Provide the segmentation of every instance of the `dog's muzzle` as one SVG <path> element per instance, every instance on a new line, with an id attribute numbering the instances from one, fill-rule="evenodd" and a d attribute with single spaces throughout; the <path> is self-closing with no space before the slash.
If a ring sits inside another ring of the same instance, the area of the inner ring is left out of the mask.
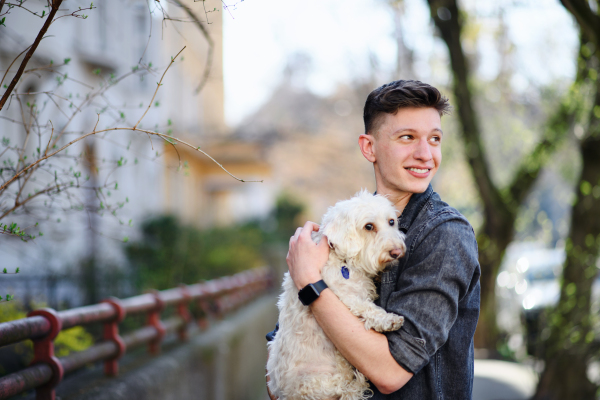
<path id="1" fill-rule="evenodd" d="M 395 248 L 397 249 L 394 249 L 389 252 L 390 256 L 392 259 L 396 259 L 400 257 L 404 254 L 404 250 L 400 248 Z"/>

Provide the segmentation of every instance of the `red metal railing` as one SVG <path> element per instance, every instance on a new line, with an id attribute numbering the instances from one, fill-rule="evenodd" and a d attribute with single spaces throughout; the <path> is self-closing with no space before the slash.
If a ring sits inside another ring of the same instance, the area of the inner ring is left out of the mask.
<path id="1" fill-rule="evenodd" d="M 26 318 L 0 324 L 0 347 L 29 339 L 34 342 L 34 359 L 28 368 L 0 378 L 0 399 L 5 399 L 31 389 L 36 389 L 36 398 L 40 400 L 55 399 L 55 388 L 62 379 L 63 375 L 93 362 L 103 361 L 105 374 L 111 376 L 118 375 L 118 360 L 130 349 L 146 344 L 151 354 L 158 354 L 163 337 L 168 333 L 177 333 L 180 340 L 185 341 L 192 318 L 188 308 L 191 302 L 196 302 L 205 315 L 196 322 L 203 329 L 208 326 L 208 318 L 219 318 L 267 290 L 272 285 L 272 274 L 268 268 L 259 268 L 198 284 L 149 293 L 125 299 L 110 298 L 98 304 L 57 312 L 50 308 L 32 311 Z M 54 356 L 54 339 L 61 330 L 91 323 L 103 323 L 103 340 L 83 351 L 59 358 Z M 147 314 L 147 326 L 120 337 L 118 325 L 127 315 Z M 159 319 L 161 312 L 167 305 L 176 307 L 177 315 L 164 320 Z"/>

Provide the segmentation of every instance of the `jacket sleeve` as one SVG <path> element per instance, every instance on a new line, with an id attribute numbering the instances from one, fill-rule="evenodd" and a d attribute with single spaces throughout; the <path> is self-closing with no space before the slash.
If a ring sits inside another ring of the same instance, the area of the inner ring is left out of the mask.
<path id="1" fill-rule="evenodd" d="M 454 217 L 442 214 L 431 220 L 415 239 L 408 251 L 400 267 L 396 285 L 387 302 L 386 310 L 404 316 L 405 322 L 400 330 L 386 333 L 391 354 L 403 368 L 413 373 L 417 373 L 425 366 L 436 351 L 447 341 L 449 333 L 458 315 L 459 304 L 479 278 L 478 251 L 473 229 L 463 216 Z"/>

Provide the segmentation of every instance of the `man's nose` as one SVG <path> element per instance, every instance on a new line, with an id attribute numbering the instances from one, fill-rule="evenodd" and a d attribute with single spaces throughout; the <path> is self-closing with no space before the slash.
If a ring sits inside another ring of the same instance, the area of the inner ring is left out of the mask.
<path id="1" fill-rule="evenodd" d="M 422 139 L 417 142 L 415 146 L 416 146 L 413 156 L 416 159 L 423 161 L 428 161 L 432 159 L 432 155 L 429 143 L 428 143 L 427 139 Z"/>

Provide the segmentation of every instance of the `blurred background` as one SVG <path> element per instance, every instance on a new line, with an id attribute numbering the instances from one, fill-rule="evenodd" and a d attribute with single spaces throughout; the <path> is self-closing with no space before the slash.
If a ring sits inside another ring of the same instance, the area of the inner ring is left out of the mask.
<path id="1" fill-rule="evenodd" d="M 151 288 L 164 289 L 268 264 L 283 272 L 289 235 L 307 219 L 318 221 L 328 206 L 365 188 L 375 191 L 372 167 L 361 155 L 356 142 L 363 131 L 362 108 L 370 90 L 395 79 L 417 79 L 438 87 L 454 106 L 451 115 L 443 116 L 443 164 L 433 181 L 434 191 L 468 218 L 477 233 L 482 271 L 482 309 L 475 341 L 477 358 L 520 362 L 539 379 L 535 398 L 596 398 L 600 383 L 598 305 L 600 227 L 600 93 L 597 79 L 600 14 L 597 0 L 508 0 L 504 1 L 446 0 L 255 0 L 241 1 L 107 0 L 95 5 L 73 0 L 64 3 L 66 17 L 54 22 L 10 94 L 8 87 L 22 59 L 18 55 L 33 42 L 43 22 L 44 0 L 0 7 L 0 64 L 7 101 L 0 110 L 0 184 L 0 263 L 6 274 L 0 276 L 0 292 L 15 298 L 0 307 L 15 315 L 42 303 L 60 309 L 95 303 L 107 296 L 127 297 Z M 94 130 L 133 126 L 144 114 L 141 128 L 183 139 L 193 146 L 186 147 L 127 130 L 106 131 L 75 142 L 64 151 L 44 160 L 46 154 Z M 236 181 L 195 147 L 208 153 L 233 174 L 249 182 Z M 11 181 L 25 165 L 40 160 L 34 170 Z M 162 80 L 171 59 L 185 46 Z"/>

